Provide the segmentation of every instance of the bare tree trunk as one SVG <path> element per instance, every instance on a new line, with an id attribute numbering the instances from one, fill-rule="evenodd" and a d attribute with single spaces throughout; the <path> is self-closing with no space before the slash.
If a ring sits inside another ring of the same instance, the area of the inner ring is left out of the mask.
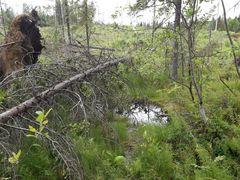
<path id="1" fill-rule="evenodd" d="M 89 26 L 88 22 L 89 24 L 88 10 L 88 1 L 86 0 L 84 1 L 85 5 L 84 3 L 85 9 L 85 13 L 86 17 L 85 26 L 86 35 L 87 45 L 87 51 L 89 52 L 90 41 L 89 30 Z"/>
<path id="2" fill-rule="evenodd" d="M 215 31 L 217 31 L 218 27 L 218 16 L 216 19 L 215 27 Z M 218 3 L 217 7 L 218 5 L 217 10 L 217 16 L 219 13 L 219 1 Z"/>
<path id="3" fill-rule="evenodd" d="M 188 41 L 188 45 L 189 65 L 189 73 L 191 80 L 190 85 L 193 86 L 196 91 L 197 97 L 198 98 L 199 112 L 201 118 L 206 125 L 208 123 L 208 119 L 206 115 L 205 109 L 203 103 L 202 90 L 195 76 L 195 69 L 193 60 L 194 56 L 193 52 L 194 48 L 194 35 L 193 31 L 192 33 L 194 20 L 196 21 L 195 15 L 197 6 L 197 0 L 194 0 L 193 3 L 193 13 L 189 26 L 187 26 Z M 193 96 L 193 94 L 190 95 Z"/>
<path id="4" fill-rule="evenodd" d="M 177 37 L 177 32 L 178 32 L 180 28 L 181 18 L 181 10 L 182 0 L 175 0 L 174 3 L 175 9 L 175 13 L 174 28 L 176 36 L 173 47 L 173 51 L 172 64 L 172 71 L 171 75 L 174 80 L 177 80 L 178 78 L 178 62 L 179 56 L 178 58 L 179 54 L 179 41 Z"/>
<path id="5" fill-rule="evenodd" d="M 156 22 L 156 0 L 154 0 L 154 5 L 153 9 L 154 7 L 153 12 L 153 19 L 152 32 L 152 44 L 154 41 L 155 30 Z"/>
<path id="6" fill-rule="evenodd" d="M 6 30 L 5 23 L 4 12 L 2 6 L 2 1 L 0 0 L 0 3 L 1 15 L 2 24 L 3 28 L 4 36 L 6 36 Z"/>
<path id="7" fill-rule="evenodd" d="M 183 39 L 181 35 L 180 37 L 180 53 L 181 57 L 180 55 L 181 59 L 180 57 L 181 63 L 182 77 L 185 77 L 185 63 L 184 54 L 183 43 Z"/>
<path id="8" fill-rule="evenodd" d="M 194 71 L 195 70 L 193 60 L 193 54 L 192 56 L 193 48 L 193 39 L 191 31 L 191 29 L 188 29 L 188 47 L 189 61 L 190 73 L 192 84 L 193 85 L 195 90 L 196 90 L 198 101 L 199 109 L 199 113 L 201 117 L 201 118 L 204 122 L 206 124 L 208 123 L 208 119 L 206 115 L 204 105 L 203 107 L 203 102 L 202 91 L 198 83 L 197 82 Z"/>
<path id="9" fill-rule="evenodd" d="M 62 23 L 61 26 L 62 28 L 62 34 L 64 42 L 66 42 L 65 37 L 65 24 L 64 11 L 64 6 L 62 0 L 61 3 L 61 14 L 62 18 L 61 16 L 62 20 L 61 19 Z"/>
<path id="10" fill-rule="evenodd" d="M 65 20 L 67 28 L 67 32 L 68 42 L 70 45 L 72 42 L 71 38 L 70 25 L 70 20 L 69 9 L 68 0 L 64 0 L 65 15 Z"/>
<path id="11" fill-rule="evenodd" d="M 61 23 L 60 24 L 59 15 L 61 18 L 61 14 L 59 13 L 61 10 L 61 8 L 59 8 L 59 0 L 55 0 L 55 20 L 54 18 L 55 22 L 55 30 L 54 34 L 55 32 L 54 36 L 57 37 L 58 32 L 58 28 Z"/>
<path id="12" fill-rule="evenodd" d="M 226 13 L 225 6 L 223 0 L 221 0 L 224 14 L 224 21 L 227 34 L 231 47 L 232 53 L 234 58 L 234 62 L 236 69 L 237 74 L 240 79 L 240 71 L 238 65 L 238 61 L 235 51 L 235 47 L 231 37 L 230 34 L 227 22 Z"/>

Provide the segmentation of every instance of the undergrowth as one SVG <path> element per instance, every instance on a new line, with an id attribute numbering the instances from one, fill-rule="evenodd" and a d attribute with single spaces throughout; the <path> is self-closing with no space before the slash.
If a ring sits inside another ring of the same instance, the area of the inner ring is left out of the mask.
<path id="1" fill-rule="evenodd" d="M 97 117 L 91 121 L 81 121 L 74 123 L 69 123 L 66 134 L 71 137 L 83 168 L 85 179 L 161 179 L 165 180 L 174 179 L 184 180 L 189 179 L 205 180 L 206 179 L 227 180 L 240 178 L 240 93 L 240 84 L 229 55 L 219 54 L 213 57 L 207 68 L 203 68 L 204 78 L 198 81 L 204 81 L 202 86 L 204 103 L 209 121 L 207 125 L 200 120 L 197 102 L 192 99 L 188 90 L 183 84 L 189 81 L 185 76 L 178 82 L 170 81 L 166 66 L 165 52 L 163 48 L 157 48 L 167 35 L 163 30 L 156 34 L 157 38 L 156 44 L 151 44 L 149 37 L 141 37 L 134 33 L 126 35 L 122 32 L 106 33 L 99 24 L 95 29 L 105 35 L 99 41 L 113 47 L 121 49 L 125 53 L 130 53 L 134 63 L 132 67 L 121 66 L 119 73 L 124 82 L 117 82 L 120 93 L 110 88 L 112 104 L 128 107 L 130 101 L 121 101 L 119 96 L 136 101 L 147 101 L 161 106 L 169 115 L 169 120 L 167 124 L 159 126 L 141 124 L 136 126 L 132 124 L 125 118 L 110 112 L 106 114 L 103 121 L 98 121 Z M 32 145 L 36 142 L 26 140 L 22 150 L 25 155 L 21 158 L 17 169 L 17 173 L 21 179 L 62 179 L 65 170 L 43 146 Z M 213 33 L 213 40 L 220 36 L 221 32 Z M 68 115 L 63 114 L 63 121 L 69 122 Z M 199 43 L 197 47 L 201 50 L 205 48 L 204 44 Z M 218 61 L 220 55 L 227 58 L 223 61 Z M 117 38 L 115 42 L 109 41 L 113 36 Z M 0 167 L 0 173 L 4 174 L 5 170 Z M 114 78 L 109 84 L 115 84 Z M 1 161 L 5 158 L 0 154 Z M 76 29 L 80 34 L 82 30 Z M 112 29 L 109 25 L 106 29 Z M 48 32 L 49 28 L 43 30 Z"/>

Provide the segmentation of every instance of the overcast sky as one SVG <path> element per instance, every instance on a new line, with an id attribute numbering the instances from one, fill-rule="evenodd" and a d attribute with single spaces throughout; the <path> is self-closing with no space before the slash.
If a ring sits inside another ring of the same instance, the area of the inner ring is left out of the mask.
<path id="1" fill-rule="evenodd" d="M 97 21 L 101 21 L 107 23 L 116 21 L 119 23 L 125 24 L 129 24 L 132 22 L 148 21 L 152 19 L 152 13 L 146 12 L 142 18 L 131 18 L 127 15 L 127 11 L 123 12 L 121 17 L 117 20 L 112 20 L 111 15 L 118 9 L 123 8 L 137 1 L 135 0 L 93 0 L 95 3 L 97 9 L 96 18 Z M 6 3 L 14 9 L 18 14 L 22 13 L 22 4 L 25 3 L 30 4 L 34 6 L 45 5 L 54 5 L 54 0 L 1 0 Z M 240 4 L 234 8 L 232 8 L 236 3 L 240 1 L 240 0 L 224 0 L 228 16 L 234 17 L 240 15 Z M 217 6 L 216 9 L 216 14 L 222 15 L 222 8 L 220 3 L 219 12 Z M 209 4 L 207 6 L 203 6 L 204 11 L 208 11 L 210 9 Z M 214 4 L 217 5 L 220 1 L 221 0 L 214 0 Z"/>

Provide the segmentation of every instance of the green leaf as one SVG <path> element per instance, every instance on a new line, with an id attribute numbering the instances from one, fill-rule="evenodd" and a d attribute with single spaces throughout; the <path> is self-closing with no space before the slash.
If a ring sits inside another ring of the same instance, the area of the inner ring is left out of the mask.
<path id="1" fill-rule="evenodd" d="M 8 161 L 12 164 L 17 164 L 19 160 L 21 154 L 21 150 L 20 149 L 17 153 L 17 154 L 13 152 L 12 155 L 13 156 L 9 158 Z"/>
<path id="2" fill-rule="evenodd" d="M 47 138 L 49 138 L 49 135 L 47 131 L 45 134 L 44 132 L 44 136 Z"/>
<path id="3" fill-rule="evenodd" d="M 37 147 L 41 148 L 42 147 L 38 144 L 33 144 L 32 147 Z"/>
<path id="4" fill-rule="evenodd" d="M 145 130 L 143 134 L 143 138 L 146 138 L 144 139 L 148 138 L 148 132 Z"/>
<path id="5" fill-rule="evenodd" d="M 114 160 L 115 163 L 119 165 L 119 164 L 123 164 L 126 158 L 123 156 L 116 156 Z"/>
<path id="6" fill-rule="evenodd" d="M 28 137 L 32 137 L 36 138 L 36 135 L 31 135 L 30 134 L 26 135 Z"/>
<path id="7" fill-rule="evenodd" d="M 45 120 L 41 123 L 44 125 L 48 124 L 48 120 Z"/>
<path id="8" fill-rule="evenodd" d="M 171 94 L 172 92 L 176 92 L 176 90 L 177 90 L 182 87 L 175 84 L 175 86 L 169 90 L 168 89 L 168 94 Z"/>
<path id="9" fill-rule="evenodd" d="M 215 162 L 223 161 L 225 158 L 225 156 L 218 156 L 214 159 L 214 163 Z"/>
<path id="10" fill-rule="evenodd" d="M 44 126 L 42 125 L 40 125 L 39 131 L 40 133 L 44 130 Z"/>
<path id="11" fill-rule="evenodd" d="M 33 126 L 29 125 L 29 131 L 33 133 L 36 133 L 37 131 Z"/>
<path id="12" fill-rule="evenodd" d="M 45 118 L 45 117 L 44 113 L 41 113 L 41 115 L 40 113 L 36 119 L 37 122 L 41 123 Z"/>
<path id="13" fill-rule="evenodd" d="M 43 111 L 36 111 L 36 113 L 37 115 L 44 114 Z"/>
<path id="14" fill-rule="evenodd" d="M 45 115 L 45 119 L 47 117 L 52 110 L 52 108 L 50 108 Z"/>

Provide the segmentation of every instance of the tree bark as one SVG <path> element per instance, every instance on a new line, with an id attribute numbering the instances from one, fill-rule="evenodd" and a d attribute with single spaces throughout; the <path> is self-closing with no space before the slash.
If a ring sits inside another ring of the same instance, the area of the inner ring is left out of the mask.
<path id="1" fill-rule="evenodd" d="M 191 20 L 188 26 L 187 25 L 188 42 L 188 46 L 189 66 L 189 70 L 190 80 L 191 78 L 190 84 L 193 85 L 193 86 L 196 91 L 198 101 L 199 111 L 200 116 L 204 123 L 207 124 L 208 122 L 208 118 L 207 118 L 205 109 L 203 103 L 202 89 L 197 81 L 195 74 L 195 69 L 193 60 L 194 56 L 193 54 L 194 50 L 194 33 L 192 32 L 193 30 L 193 25 L 196 13 L 197 5 L 197 0 L 194 0 L 193 3 L 193 14 L 191 18 Z"/>
<path id="2" fill-rule="evenodd" d="M 89 53 L 90 48 L 89 50 L 90 43 L 89 28 L 89 24 L 88 9 L 88 1 L 86 0 L 84 2 L 85 13 L 86 17 L 85 24 L 86 37 L 87 43 L 87 50 Z"/>
<path id="3" fill-rule="evenodd" d="M 61 23 L 62 30 L 62 34 L 64 42 L 66 42 L 65 35 L 65 24 L 64 11 L 64 6 L 62 0 L 61 3 L 61 17 L 62 25 Z"/>
<path id="4" fill-rule="evenodd" d="M 67 32 L 68 42 L 70 45 L 72 43 L 71 36 L 70 22 L 69 7 L 68 0 L 64 0 L 65 15 L 65 20 L 67 28 Z"/>
<path id="5" fill-rule="evenodd" d="M 178 32 L 180 28 L 181 18 L 181 12 L 182 0 L 175 0 L 174 3 L 175 9 L 175 13 L 174 28 L 176 37 L 174 43 L 173 48 L 172 65 L 172 74 L 171 72 L 172 79 L 177 80 L 178 78 L 178 67 L 179 51 L 179 42 L 177 32 Z"/>
<path id="6" fill-rule="evenodd" d="M 153 10 L 153 19 L 152 32 L 152 44 L 154 42 L 155 30 L 156 32 L 155 28 L 156 24 L 156 0 L 154 0 L 154 2 L 153 7 L 154 5 Z"/>

